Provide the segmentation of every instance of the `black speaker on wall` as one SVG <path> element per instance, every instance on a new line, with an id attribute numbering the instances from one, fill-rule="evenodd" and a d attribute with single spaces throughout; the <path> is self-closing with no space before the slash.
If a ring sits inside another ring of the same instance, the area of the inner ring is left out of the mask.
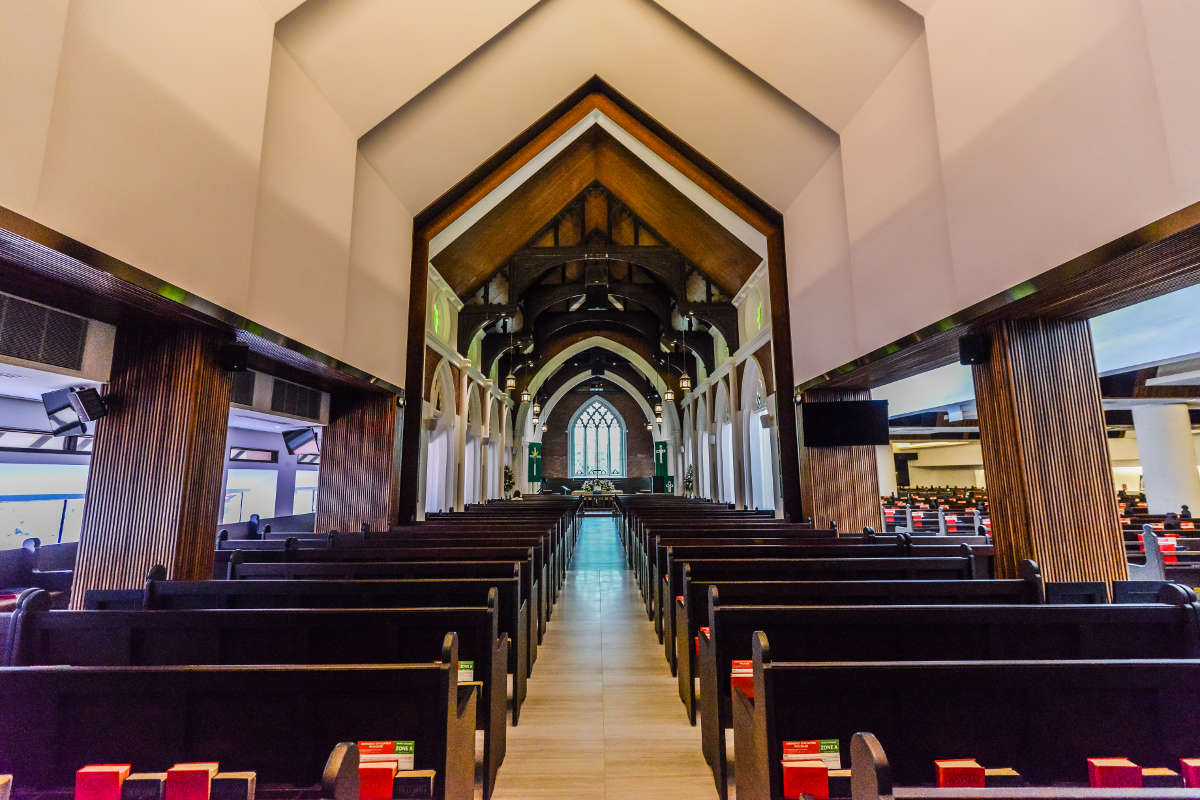
<path id="1" fill-rule="evenodd" d="M 247 370 L 248 366 L 249 344 L 235 342 L 221 345 L 218 356 L 221 368 L 230 372 L 243 372 Z"/>
<path id="2" fill-rule="evenodd" d="M 959 362 L 963 365 L 983 364 L 988 362 L 990 349 L 990 335 L 983 333 L 965 335 L 959 338 Z"/>

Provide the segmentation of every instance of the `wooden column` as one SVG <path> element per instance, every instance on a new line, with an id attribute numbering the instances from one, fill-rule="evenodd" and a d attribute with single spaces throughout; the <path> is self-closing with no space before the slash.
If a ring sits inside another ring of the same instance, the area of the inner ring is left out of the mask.
<path id="1" fill-rule="evenodd" d="M 841 533 L 860 533 L 867 525 L 877 530 L 880 526 L 880 500 L 875 450 L 873 446 L 849 446 L 810 448 L 804 447 L 801 434 L 800 462 L 801 494 L 804 516 L 811 517 L 818 528 L 826 527 L 831 521 L 837 521 Z M 863 389 L 823 389 L 804 392 L 803 400 L 813 402 L 870 399 L 870 391 Z"/>
<path id="2" fill-rule="evenodd" d="M 995 548 L 996 569 L 999 577 L 1015 577 L 1020 559 L 1035 559 L 1049 581 L 1109 581 L 1127 578 L 1127 564 L 1114 493 L 1104 418 L 1089 326 L 1086 320 L 1015 320 L 992 326 L 989 362 L 972 367 Z"/>
<path id="3" fill-rule="evenodd" d="M 341 390 L 331 396 L 329 424 L 325 428 L 322 445 L 315 529 L 321 533 L 329 530 L 358 531 L 365 522 L 376 532 L 398 522 L 401 479 L 400 468 L 403 414 L 398 407 L 396 394 L 364 390 Z M 406 476 L 415 483 L 417 475 Z"/>
<path id="4" fill-rule="evenodd" d="M 222 337 L 213 331 L 190 328 L 161 328 L 131 324 L 118 327 L 108 394 L 109 412 L 97 425 L 71 602 L 73 608 L 81 608 L 88 589 L 139 588 L 149 567 L 162 563 L 172 579 L 211 579 L 215 536 L 220 514 L 222 480 L 232 382 L 217 360 Z"/>

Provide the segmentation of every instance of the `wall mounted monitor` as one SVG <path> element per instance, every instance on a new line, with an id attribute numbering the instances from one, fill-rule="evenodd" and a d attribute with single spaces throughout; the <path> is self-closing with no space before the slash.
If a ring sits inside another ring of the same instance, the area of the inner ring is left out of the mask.
<path id="1" fill-rule="evenodd" d="M 826 447 L 868 445 L 884 445 L 889 443 L 887 400 L 863 400 L 859 401 L 805 402 L 801 404 L 804 443 L 806 447 Z"/>
<path id="2" fill-rule="evenodd" d="M 86 434 L 86 425 L 75 405 L 72 401 L 72 393 L 70 389 L 62 389 L 42 394 L 42 400 L 46 415 L 49 421 L 52 435 L 57 436 L 74 436 Z"/>
<path id="3" fill-rule="evenodd" d="M 319 438 L 315 427 L 306 427 L 282 432 L 283 441 L 288 453 L 300 457 L 302 461 L 306 456 L 315 460 L 320 454 Z M 305 460 L 303 463 L 312 463 Z"/>

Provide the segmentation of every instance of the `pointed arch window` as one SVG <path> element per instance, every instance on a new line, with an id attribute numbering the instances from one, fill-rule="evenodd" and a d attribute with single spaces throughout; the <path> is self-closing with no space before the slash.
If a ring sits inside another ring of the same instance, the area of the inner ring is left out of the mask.
<path id="1" fill-rule="evenodd" d="M 624 477 L 626 467 L 626 427 L 623 419 L 617 410 L 605 400 L 597 398 L 586 402 L 577 410 L 570 423 L 571 477 L 582 478 L 603 477 Z"/>

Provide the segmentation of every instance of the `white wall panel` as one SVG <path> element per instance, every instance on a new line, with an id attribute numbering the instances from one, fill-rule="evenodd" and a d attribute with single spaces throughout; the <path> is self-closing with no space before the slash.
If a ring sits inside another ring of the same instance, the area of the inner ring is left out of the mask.
<path id="1" fill-rule="evenodd" d="M 0 28 L 4 42 L 0 51 L 0 205 L 29 216 L 34 214 L 53 102 L 68 8 L 68 0 L 49 0 L 33 3 L 23 0 L 0 0 Z"/>
<path id="2" fill-rule="evenodd" d="M 271 87 L 264 135 L 260 193 L 247 315 L 256 321 L 333 356 L 343 356 L 346 329 L 345 320 L 357 142 L 340 118 L 282 45 L 275 44 L 272 62 Z"/>
<path id="3" fill-rule="evenodd" d="M 70 4 L 35 217 L 38 221 L 221 305 L 244 311 L 255 211 L 258 166 L 270 59 L 271 23 L 258 4 L 227 0 L 198 3 L 131 3 L 120 0 L 92 0 Z"/>
<path id="4" fill-rule="evenodd" d="M 841 137 L 857 336 L 860 352 L 868 352 L 956 311 L 953 268 L 947 230 L 945 202 L 925 39 L 919 36 L 892 71 L 844 129 Z"/>
<path id="5" fill-rule="evenodd" d="M 801 382 L 852 359 L 858 352 L 855 329 L 855 306 L 851 278 L 841 151 L 834 151 L 784 215 L 784 225 L 794 378 Z"/>
<path id="6" fill-rule="evenodd" d="M 345 358 L 349 363 L 399 386 L 404 386 L 405 351 L 408 329 L 408 303 L 411 266 L 412 218 L 377 172 L 364 157 L 359 156 L 357 160 L 348 288 L 345 313 Z"/>
<path id="7" fill-rule="evenodd" d="M 928 39 L 959 307 L 995 294 L 1177 209 L 1180 205 L 1174 185 L 1139 5 L 1135 0 L 1056 0 L 1050 3 L 1013 3 L 1009 0 L 941 0 L 925 16 Z"/>

